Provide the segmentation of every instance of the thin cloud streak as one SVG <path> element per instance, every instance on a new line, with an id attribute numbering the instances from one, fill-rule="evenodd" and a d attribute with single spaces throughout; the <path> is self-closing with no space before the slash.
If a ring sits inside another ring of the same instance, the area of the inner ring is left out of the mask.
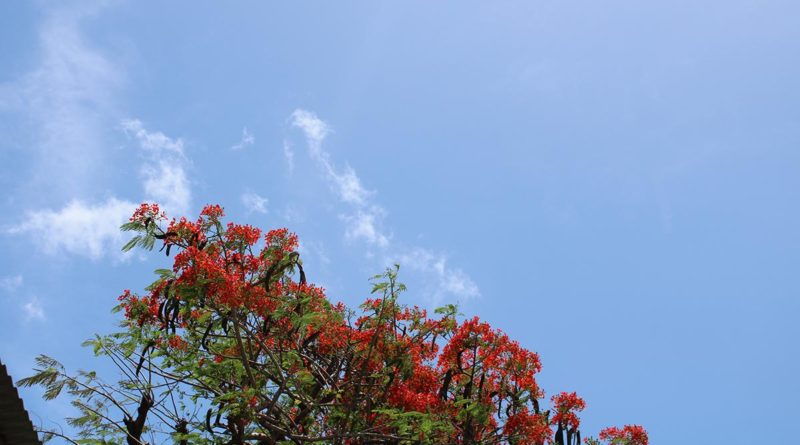
<path id="1" fill-rule="evenodd" d="M 468 299 L 480 297 L 480 291 L 476 283 L 461 269 L 448 266 L 446 256 L 418 246 L 404 247 L 399 245 L 382 229 L 386 213 L 384 208 L 373 202 L 375 192 L 367 190 L 363 185 L 355 170 L 348 165 L 341 169 L 336 167 L 329 153 L 323 149 L 323 142 L 332 131 L 330 126 L 310 111 L 298 109 L 291 114 L 291 125 L 304 133 L 308 147 L 309 156 L 321 169 L 326 180 L 341 202 L 349 207 L 349 211 L 339 217 L 345 224 L 345 238 L 350 241 L 362 241 L 367 245 L 380 250 L 384 264 L 400 262 L 432 284 L 430 292 L 432 303 L 439 303 L 448 295 Z"/>
<path id="2" fill-rule="evenodd" d="M 12 292 L 22 286 L 23 282 L 23 276 L 18 274 L 13 276 L 7 276 L 0 279 L 0 289 L 1 289 L 7 292 Z"/>
<path id="3" fill-rule="evenodd" d="M 284 139 L 283 144 L 283 151 L 287 164 L 287 168 L 289 176 L 293 175 L 294 167 L 294 152 L 289 141 Z"/>
<path id="4" fill-rule="evenodd" d="M 366 206 L 368 200 L 374 193 L 365 189 L 362 185 L 356 173 L 348 164 L 341 169 L 337 169 L 332 160 L 329 153 L 322 149 L 322 142 L 332 130 L 328 124 L 317 117 L 314 113 L 299 109 L 292 112 L 292 126 L 302 130 L 306 138 L 311 158 L 322 168 L 328 180 L 341 200 L 347 203 L 362 207 Z"/>
<path id="5" fill-rule="evenodd" d="M 480 296 L 480 291 L 477 285 L 464 271 L 459 268 L 448 267 L 446 256 L 421 247 L 415 247 L 395 256 L 389 256 L 386 260 L 387 264 L 397 263 L 405 268 L 416 272 L 426 277 L 428 281 L 436 284 L 430 293 L 435 304 L 441 303 L 447 295 L 459 296 L 465 299 L 471 299 Z"/>
<path id="6" fill-rule="evenodd" d="M 255 137 L 248 131 L 246 127 L 243 128 L 241 140 L 236 144 L 230 147 L 230 149 L 236 151 L 241 150 L 245 148 L 254 144 L 255 142 Z"/>
<path id="7" fill-rule="evenodd" d="M 331 160 L 330 154 L 322 149 L 322 143 L 331 131 L 329 125 L 317 117 L 314 113 L 299 109 L 292 112 L 292 126 L 301 129 L 305 135 L 309 150 L 309 155 L 323 171 L 325 178 L 338 197 L 342 202 L 351 206 L 351 213 L 342 216 L 342 220 L 349 224 L 345 232 L 349 240 L 362 240 L 371 245 L 383 248 L 387 247 L 389 243 L 389 237 L 379 228 L 380 222 L 385 212 L 380 206 L 368 202 L 374 193 L 367 191 L 362 185 L 355 171 L 347 165 L 343 171 L 338 171 Z"/>
<path id="8" fill-rule="evenodd" d="M 35 155 L 34 169 L 24 187 L 30 189 L 46 188 L 49 192 L 73 197 L 85 194 L 91 190 L 93 173 L 103 165 L 107 146 L 106 137 L 116 109 L 116 95 L 124 83 L 124 76 L 105 55 L 85 41 L 80 24 L 95 14 L 98 8 L 84 6 L 78 9 L 54 8 L 47 15 L 39 31 L 39 59 L 35 68 L 18 80 L 0 86 L 0 104 L 4 104 L 3 110 L 26 118 L 33 126 L 32 148 Z"/>

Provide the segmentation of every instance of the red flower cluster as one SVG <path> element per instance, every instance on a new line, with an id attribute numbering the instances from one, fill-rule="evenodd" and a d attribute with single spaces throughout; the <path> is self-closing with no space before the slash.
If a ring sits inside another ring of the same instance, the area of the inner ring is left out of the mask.
<path id="1" fill-rule="evenodd" d="M 539 406 L 544 394 L 535 380 L 542 367 L 538 355 L 476 317 L 459 323 L 455 306 L 441 309 L 438 318 L 430 318 L 425 310 L 396 303 L 402 285 L 396 282 L 396 271 L 389 270 L 373 290 L 383 296 L 366 300 L 358 314 L 328 300 L 322 288 L 307 283 L 297 249 L 298 237 L 284 228 L 271 230 L 262 238 L 260 230 L 252 226 L 220 223 L 225 211 L 219 206 L 206 206 L 196 221 L 172 219 L 164 230 L 157 223 L 165 219 L 158 206 L 143 204 L 130 220 L 144 237 L 162 240 L 168 254 L 175 248 L 172 270 L 163 271 L 146 296 L 139 297 L 127 291 L 119 298 L 130 328 L 138 339 L 154 343 L 179 369 L 195 368 L 190 376 L 201 379 L 204 389 L 218 381 L 214 394 L 237 393 L 236 397 L 223 397 L 219 415 L 233 416 L 230 425 L 253 423 L 250 428 L 267 428 L 271 443 L 287 441 L 286 431 L 301 431 L 304 437 L 345 435 L 341 443 L 357 444 L 410 434 L 421 443 L 481 444 L 542 444 L 552 439 L 552 424 L 573 434 L 581 424 L 576 414 L 585 408 L 585 402 L 573 392 L 552 396 L 552 419 Z M 605 438 L 641 437 L 627 426 L 625 430 L 604 430 Z M 228 400 L 241 400 L 236 409 L 222 408 Z M 255 248 L 263 238 L 263 247 Z"/>
<path id="2" fill-rule="evenodd" d="M 159 221 L 165 219 L 166 215 L 160 209 L 159 205 L 154 203 L 152 204 L 143 203 L 136 209 L 134 213 L 129 220 L 132 222 L 144 222 L 149 219 L 155 221 Z"/>
<path id="3" fill-rule="evenodd" d="M 151 296 L 139 297 L 131 293 L 131 291 L 126 289 L 118 298 L 120 302 L 120 308 L 124 309 L 126 318 L 130 320 L 135 320 L 139 327 L 156 319 L 160 302 L 158 299 Z"/>
<path id="4" fill-rule="evenodd" d="M 647 433 L 643 427 L 638 425 L 627 425 L 622 428 L 614 427 L 610 427 L 602 430 L 599 435 L 600 439 L 608 441 L 609 444 L 614 445 L 648 445 L 649 441 Z"/>
<path id="5" fill-rule="evenodd" d="M 222 207 L 218 205 L 206 205 L 201 211 L 200 215 L 208 218 L 214 220 L 218 219 L 225 215 Z"/>
<path id="6" fill-rule="evenodd" d="M 585 407 L 585 401 L 574 392 L 571 393 L 563 392 L 552 397 L 553 408 L 555 413 L 550 421 L 554 425 L 559 425 L 565 429 L 572 429 L 577 430 L 580 424 L 580 421 L 576 413 L 582 411 Z"/>
<path id="7" fill-rule="evenodd" d="M 172 335 L 174 336 L 169 337 L 168 342 L 169 347 L 175 350 L 184 351 L 188 348 L 188 343 L 184 339 L 177 335 Z"/>

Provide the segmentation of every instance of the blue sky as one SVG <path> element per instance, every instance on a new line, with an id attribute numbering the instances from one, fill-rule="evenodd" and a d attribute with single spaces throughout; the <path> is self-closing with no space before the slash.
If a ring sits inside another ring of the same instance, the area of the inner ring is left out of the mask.
<path id="1" fill-rule="evenodd" d="M 582 430 L 591 435 L 607 425 L 645 424 L 654 443 L 785 443 L 798 416 L 799 373 L 800 155 L 800 6 L 794 1 L 715 1 L 291 3 L 142 2 L 68 3 L 4 2 L 0 7 L 0 179 L 4 209 L 0 217 L 0 357 L 16 378 L 28 375 L 38 353 L 56 356 L 71 368 L 102 367 L 79 345 L 86 337 L 112 330 L 116 319 L 109 311 L 123 288 L 142 289 L 168 260 L 158 254 L 121 256 L 119 226 L 137 202 L 156 199 L 173 213 L 195 215 L 206 202 L 223 204 L 230 218 L 269 228 L 286 226 L 300 235 L 309 278 L 327 287 L 330 297 L 355 306 L 369 293 L 368 277 L 399 260 L 409 303 L 428 306 L 457 301 L 466 315 L 477 314 L 543 356 L 541 382 L 546 392 L 577 391 L 588 400 Z M 21 390 L 34 421 L 53 426 L 71 412 L 65 402 L 42 403 L 36 390 Z"/>

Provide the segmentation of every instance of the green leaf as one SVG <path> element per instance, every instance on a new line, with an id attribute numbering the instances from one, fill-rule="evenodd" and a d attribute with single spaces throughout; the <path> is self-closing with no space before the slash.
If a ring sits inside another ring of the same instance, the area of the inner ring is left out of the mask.
<path id="1" fill-rule="evenodd" d="M 139 243 L 142 238 L 141 236 L 135 236 L 130 240 L 122 247 L 122 251 L 125 252 L 129 251 Z"/>
<path id="2" fill-rule="evenodd" d="M 141 231 L 145 228 L 144 227 L 142 223 L 137 221 L 131 221 L 133 222 L 128 222 L 121 225 L 120 228 L 123 231 Z"/>
<path id="3" fill-rule="evenodd" d="M 154 245 L 155 239 L 155 237 L 149 234 L 145 237 L 144 237 L 140 243 L 140 245 L 144 248 L 148 250 L 152 250 Z"/>

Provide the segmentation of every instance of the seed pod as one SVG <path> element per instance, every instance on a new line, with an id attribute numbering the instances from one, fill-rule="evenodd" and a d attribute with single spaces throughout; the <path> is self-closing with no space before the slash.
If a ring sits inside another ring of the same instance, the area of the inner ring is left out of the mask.
<path id="1" fill-rule="evenodd" d="M 212 413 L 212 409 L 210 408 L 209 408 L 206 414 L 205 422 L 207 431 L 212 432 L 213 434 L 213 429 L 210 422 L 211 417 Z"/>
<path id="2" fill-rule="evenodd" d="M 145 359 L 145 356 L 148 350 L 153 347 L 155 343 L 153 341 L 149 341 L 145 346 L 142 351 L 140 358 L 135 371 L 135 375 L 138 375 Z"/>
<path id="3" fill-rule="evenodd" d="M 214 424 L 219 424 L 221 418 L 222 412 L 222 410 L 224 406 L 224 402 L 220 402 Z"/>
<path id="4" fill-rule="evenodd" d="M 208 351 L 208 348 L 207 339 L 213 326 L 214 322 L 212 320 L 207 327 L 201 341 L 201 345 Z"/>
<path id="5" fill-rule="evenodd" d="M 172 321 L 172 329 L 174 335 L 176 332 L 176 326 L 179 315 L 179 303 L 177 300 L 174 305 Z"/>
<path id="6" fill-rule="evenodd" d="M 166 302 L 166 300 L 165 300 L 160 303 L 158 311 L 158 316 L 159 320 L 163 323 L 165 321 L 164 316 L 164 309 Z"/>
<path id="7" fill-rule="evenodd" d="M 560 422 L 554 438 L 554 442 L 558 444 L 563 445 L 565 444 L 564 441 L 563 429 Z"/>
<path id="8" fill-rule="evenodd" d="M 443 383 L 439 393 L 439 399 L 444 401 L 447 397 L 447 393 L 452 379 L 453 372 L 449 369 L 445 375 Z"/>

